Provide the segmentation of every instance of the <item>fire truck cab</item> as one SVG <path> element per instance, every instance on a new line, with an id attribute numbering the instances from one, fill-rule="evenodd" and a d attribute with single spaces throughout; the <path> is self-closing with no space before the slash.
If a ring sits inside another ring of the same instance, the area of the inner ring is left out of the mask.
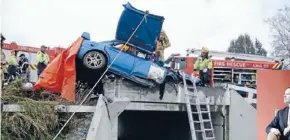
<path id="1" fill-rule="evenodd" d="M 252 88 L 256 88 L 256 71 L 260 69 L 270 69 L 281 70 L 283 66 L 283 60 L 279 61 L 278 58 L 274 58 L 262 56 L 245 54 L 231 53 L 226 52 L 210 51 L 209 54 L 212 60 L 213 65 L 213 69 L 211 72 L 211 87 L 223 84 L 228 83 L 241 86 L 246 86 Z M 201 50 L 188 49 L 185 57 L 178 54 L 173 54 L 164 62 L 169 64 L 172 68 L 176 69 L 183 70 L 188 74 L 193 74 L 198 77 L 200 72 L 194 71 L 194 66 L 195 60 L 201 55 Z"/>

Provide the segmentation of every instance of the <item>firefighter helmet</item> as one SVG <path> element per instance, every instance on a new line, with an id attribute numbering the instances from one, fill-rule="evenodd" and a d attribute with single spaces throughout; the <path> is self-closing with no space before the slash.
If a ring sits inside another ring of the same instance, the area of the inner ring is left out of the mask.
<path id="1" fill-rule="evenodd" d="M 48 48 L 44 45 L 43 44 L 40 48 L 44 49 Z"/>
<path id="2" fill-rule="evenodd" d="M 202 47 L 202 53 L 208 53 L 209 51 L 207 47 Z"/>
<path id="3" fill-rule="evenodd" d="M 17 50 L 11 50 L 11 55 L 15 55 L 16 56 L 18 52 Z"/>

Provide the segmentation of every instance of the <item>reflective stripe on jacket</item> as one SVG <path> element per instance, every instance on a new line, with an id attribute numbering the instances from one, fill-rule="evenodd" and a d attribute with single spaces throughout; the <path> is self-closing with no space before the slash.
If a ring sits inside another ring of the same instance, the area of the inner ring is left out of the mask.
<path id="1" fill-rule="evenodd" d="M 40 51 L 38 51 L 36 57 L 37 63 L 43 63 L 44 62 L 49 63 L 49 57 L 47 53 L 44 53 Z"/>
<path id="2" fill-rule="evenodd" d="M 212 61 L 211 59 L 207 59 L 197 58 L 197 60 L 196 60 L 194 65 L 194 69 L 201 70 L 203 70 L 205 68 L 212 69 L 213 66 Z"/>

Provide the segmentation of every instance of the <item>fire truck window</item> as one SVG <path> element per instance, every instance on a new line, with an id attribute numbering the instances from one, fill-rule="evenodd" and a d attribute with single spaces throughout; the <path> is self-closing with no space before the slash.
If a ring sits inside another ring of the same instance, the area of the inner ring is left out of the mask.
<path id="1" fill-rule="evenodd" d="M 180 69 L 186 69 L 186 59 L 185 58 L 181 58 L 180 61 Z"/>

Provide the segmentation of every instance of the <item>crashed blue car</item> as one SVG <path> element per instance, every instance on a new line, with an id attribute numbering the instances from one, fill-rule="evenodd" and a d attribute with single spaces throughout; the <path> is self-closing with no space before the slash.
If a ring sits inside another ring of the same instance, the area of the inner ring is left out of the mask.
<path id="1" fill-rule="evenodd" d="M 141 11 L 135 8 L 129 3 L 124 5 L 124 10 L 120 18 L 119 22 L 117 26 L 116 38 L 115 40 L 100 42 L 95 42 L 90 40 L 90 34 L 86 32 L 82 34 L 83 41 L 77 56 L 77 58 L 81 60 L 83 65 L 87 68 L 94 70 L 97 72 L 102 72 L 108 68 L 108 72 L 115 74 L 145 86 L 153 87 L 157 84 L 162 84 L 168 76 L 176 80 L 177 76 L 173 72 L 166 68 L 157 64 L 157 63 L 152 61 L 153 52 L 155 51 L 155 44 L 160 34 L 164 18 L 160 16 L 153 15 L 146 12 Z M 127 50 L 120 49 L 120 47 L 124 47 L 124 44 L 126 44 Z"/>
<path id="2" fill-rule="evenodd" d="M 116 40 L 105 42 L 101 42 L 97 43 L 86 39 L 83 42 L 78 54 L 78 58 L 82 59 L 83 65 L 90 69 L 96 70 L 98 72 L 104 71 L 109 66 L 108 72 L 110 72 L 146 86 L 154 86 L 155 82 L 159 84 L 163 83 L 168 72 L 166 68 L 159 66 L 151 61 L 146 59 L 146 54 L 136 49 L 135 48 L 136 53 L 132 54 L 126 51 L 122 51 L 117 47 L 125 43 L 124 42 Z"/>

